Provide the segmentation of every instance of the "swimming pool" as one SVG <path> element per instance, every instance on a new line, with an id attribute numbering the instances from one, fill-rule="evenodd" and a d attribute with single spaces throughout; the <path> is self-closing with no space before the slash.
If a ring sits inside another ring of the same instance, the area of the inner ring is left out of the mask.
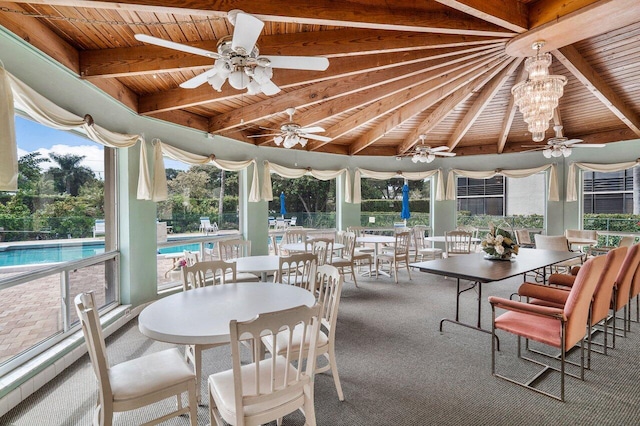
<path id="1" fill-rule="evenodd" d="M 52 244 L 33 246 L 10 246 L 5 249 L 0 249 L 0 267 L 55 263 L 78 260 L 104 253 L 104 243 L 83 243 L 81 244 Z M 186 250 L 195 251 L 200 251 L 200 244 L 196 243 L 176 246 L 165 247 L 158 250 L 158 254 L 179 253 Z"/>

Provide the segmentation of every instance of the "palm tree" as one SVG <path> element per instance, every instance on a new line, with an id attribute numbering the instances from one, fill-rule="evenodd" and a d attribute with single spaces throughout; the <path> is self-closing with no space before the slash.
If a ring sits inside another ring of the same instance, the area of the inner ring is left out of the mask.
<path id="1" fill-rule="evenodd" d="M 48 173 L 53 179 L 55 188 L 58 192 L 69 194 L 73 196 L 77 196 L 80 188 L 82 185 L 95 179 L 93 171 L 85 166 L 80 166 L 80 162 L 86 157 L 70 154 L 62 154 L 50 153 L 49 156 L 54 162 L 58 164 L 58 167 L 53 167 L 49 169 Z"/>

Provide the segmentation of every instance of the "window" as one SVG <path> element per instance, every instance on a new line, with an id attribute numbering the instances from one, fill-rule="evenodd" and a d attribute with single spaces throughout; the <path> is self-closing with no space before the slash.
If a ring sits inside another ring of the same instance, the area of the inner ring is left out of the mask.
<path id="1" fill-rule="evenodd" d="M 181 262 L 184 258 L 184 251 L 198 252 L 199 259 L 211 259 L 217 256 L 215 241 L 219 231 L 239 230 L 239 173 L 221 170 L 212 165 L 190 165 L 177 161 L 165 159 L 168 194 L 167 200 L 157 204 L 157 228 L 158 242 L 157 275 L 158 291 L 181 284 L 182 280 L 180 268 Z"/>
<path id="2" fill-rule="evenodd" d="M 82 291 L 94 291 L 101 307 L 114 307 L 118 304 L 117 241 L 115 227 L 115 150 L 103 147 L 80 134 L 53 129 L 16 115 L 16 135 L 19 158 L 18 192 L 0 192 L 0 240 L 4 249 L 0 252 L 0 311 L 6 314 L 0 318 L 0 375 L 49 348 L 67 336 L 77 321 L 72 299 Z"/>
<path id="3" fill-rule="evenodd" d="M 545 173 L 540 173 L 524 178 L 507 178 L 503 176 L 497 176 L 487 179 L 475 179 L 463 177 L 457 177 L 457 225 L 470 225 L 480 228 L 487 228 L 490 221 L 495 224 L 505 221 L 514 228 L 543 229 L 546 194 Z"/>
<path id="4" fill-rule="evenodd" d="M 386 180 L 380 180 L 368 178 L 361 178 L 361 194 L 362 198 L 361 209 L 361 226 L 383 228 L 392 228 L 394 223 L 402 220 L 401 215 L 403 194 L 402 189 L 405 182 L 403 178 L 394 178 Z M 431 190 L 431 179 L 407 181 L 409 189 L 409 203 L 410 217 L 407 221 L 407 226 L 424 225 L 430 228 Z"/>
<path id="5" fill-rule="evenodd" d="M 336 179 L 323 181 L 310 176 L 305 176 L 295 179 L 284 178 L 276 174 L 272 174 L 273 199 L 269 204 L 269 216 L 274 218 L 282 215 L 289 223 L 310 228 L 318 228 L 327 229 L 336 227 Z M 283 214 L 281 197 L 284 193 L 284 210 Z"/>
<path id="6" fill-rule="evenodd" d="M 583 184 L 583 228 L 598 230 L 601 237 L 601 243 L 607 245 L 615 245 L 624 232 L 634 233 L 640 231 L 640 203 L 640 189 L 634 181 L 634 175 L 636 175 L 636 181 L 640 183 L 640 170 L 636 167 L 620 171 L 607 173 L 586 171 L 582 172 Z"/>

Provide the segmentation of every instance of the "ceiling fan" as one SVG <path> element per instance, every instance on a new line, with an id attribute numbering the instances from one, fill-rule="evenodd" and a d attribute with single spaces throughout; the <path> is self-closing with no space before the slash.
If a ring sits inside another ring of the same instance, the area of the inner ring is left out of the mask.
<path id="1" fill-rule="evenodd" d="M 426 135 L 422 134 L 419 136 L 421 143 L 415 147 L 414 152 L 408 155 L 412 155 L 411 161 L 415 163 L 422 162 L 422 163 L 426 162 L 429 163 L 433 161 L 437 156 L 448 157 L 452 157 L 456 155 L 456 153 L 448 152 L 443 152 L 449 150 L 448 146 L 431 147 L 425 144 Z"/>
<path id="2" fill-rule="evenodd" d="M 186 45 L 143 34 L 136 34 L 135 38 L 142 42 L 215 59 L 214 66 L 210 69 L 180 84 L 182 88 L 195 88 L 207 82 L 219 92 L 227 79 L 232 87 L 239 90 L 246 89 L 249 94 L 263 93 L 267 95 L 273 95 L 279 92 L 280 88 L 271 81 L 274 68 L 325 71 L 329 64 L 328 59 L 323 57 L 297 56 L 280 56 L 260 55 L 256 42 L 264 26 L 263 22 L 257 18 L 240 10 L 231 10 L 226 16 L 234 28 L 233 35 L 221 38 L 218 42 L 216 52 Z"/>
<path id="3" fill-rule="evenodd" d="M 563 125 L 554 125 L 555 136 L 548 139 L 546 145 L 522 145 L 522 147 L 529 148 L 534 148 L 527 151 L 533 151 L 542 150 L 543 155 L 547 158 L 558 157 L 562 156 L 566 157 L 570 156 L 574 147 L 585 148 L 600 148 L 605 146 L 605 144 L 583 144 L 575 146 L 575 145 L 584 142 L 580 139 L 569 139 L 563 136 Z"/>
<path id="4" fill-rule="evenodd" d="M 289 121 L 283 124 L 280 128 L 278 133 L 254 135 L 248 136 L 249 138 L 266 137 L 275 136 L 273 140 L 276 145 L 280 146 L 281 144 L 286 148 L 292 148 L 298 143 L 303 147 L 305 147 L 309 139 L 325 142 L 330 142 L 332 139 L 328 137 L 314 134 L 315 133 L 325 132 L 324 128 L 318 126 L 308 127 L 303 127 L 293 121 L 293 116 L 296 108 L 290 107 L 284 111 L 289 115 Z M 265 129 L 268 130 L 278 130 L 276 129 Z"/>

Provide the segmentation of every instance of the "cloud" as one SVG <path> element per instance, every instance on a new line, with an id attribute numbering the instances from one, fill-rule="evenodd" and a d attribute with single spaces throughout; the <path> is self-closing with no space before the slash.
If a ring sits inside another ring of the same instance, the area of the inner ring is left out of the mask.
<path id="1" fill-rule="evenodd" d="M 56 144 L 48 148 L 40 148 L 35 151 L 40 153 L 42 157 L 49 159 L 49 153 L 54 153 L 60 155 L 71 154 L 85 157 L 80 164 L 93 170 L 96 176 L 100 178 L 104 178 L 104 157 L 102 145 L 83 145 L 73 146 L 61 144 Z M 42 170 L 46 171 L 50 168 L 55 166 L 55 163 L 50 160 L 39 164 Z M 18 153 L 19 157 L 30 153 L 19 148 L 18 149 Z"/>

